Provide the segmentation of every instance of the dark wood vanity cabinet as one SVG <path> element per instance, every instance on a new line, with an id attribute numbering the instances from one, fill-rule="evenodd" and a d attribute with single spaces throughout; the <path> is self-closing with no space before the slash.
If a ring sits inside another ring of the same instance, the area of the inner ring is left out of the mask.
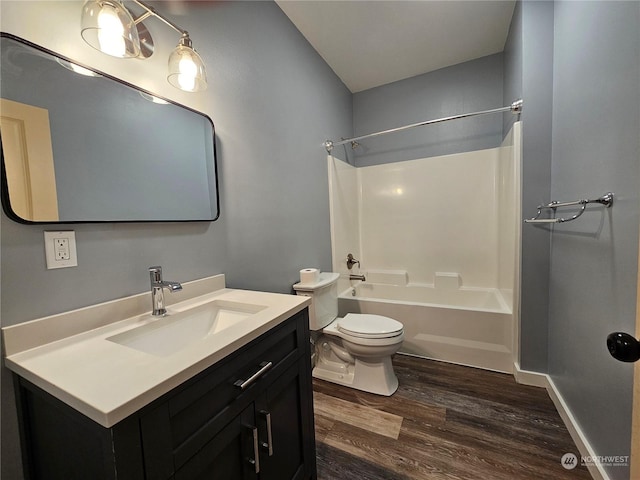
<path id="1" fill-rule="evenodd" d="M 189 480 L 303 480 L 316 478 L 315 450 L 307 309 L 305 309 L 136 413 L 107 430 L 18 376 L 17 381 L 26 475 L 28 479 Z"/>

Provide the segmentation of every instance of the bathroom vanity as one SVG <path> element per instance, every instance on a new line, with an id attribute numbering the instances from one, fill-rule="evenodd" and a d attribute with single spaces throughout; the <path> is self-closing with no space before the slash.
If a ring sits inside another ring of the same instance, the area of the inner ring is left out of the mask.
<path id="1" fill-rule="evenodd" d="M 14 371 L 25 471 L 28 479 L 196 479 L 213 478 L 221 480 L 259 479 L 296 480 L 316 478 L 307 299 L 295 296 L 225 289 L 223 275 L 185 284 L 184 292 L 177 294 L 167 317 L 151 318 L 148 312 L 128 316 L 149 303 L 148 293 L 3 329 L 7 367 Z M 107 311 L 122 318 L 114 322 L 105 321 Z M 79 327 L 78 318 L 87 318 L 86 324 L 96 328 Z M 39 330 L 37 341 L 31 335 Z"/>

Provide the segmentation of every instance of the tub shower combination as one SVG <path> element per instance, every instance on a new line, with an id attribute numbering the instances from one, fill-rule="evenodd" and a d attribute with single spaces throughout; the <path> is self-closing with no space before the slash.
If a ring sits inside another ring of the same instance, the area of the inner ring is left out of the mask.
<path id="1" fill-rule="evenodd" d="M 443 291 L 427 285 L 422 286 L 412 285 L 403 286 L 360 282 L 353 287 L 349 287 L 339 296 L 339 311 L 342 316 L 347 312 L 375 314 L 391 317 L 404 324 L 405 340 L 399 352 L 500 371 L 512 371 L 513 313 L 498 289 L 463 288 Z"/>
<path id="2" fill-rule="evenodd" d="M 504 372 L 513 372 L 518 360 L 519 328 L 520 200 L 521 124 L 517 121 L 499 148 L 357 168 L 328 155 L 333 271 L 341 274 L 339 285 L 339 316 L 349 313 L 378 314 L 396 319 L 404 324 L 405 338 L 399 353 L 414 355 Z"/>

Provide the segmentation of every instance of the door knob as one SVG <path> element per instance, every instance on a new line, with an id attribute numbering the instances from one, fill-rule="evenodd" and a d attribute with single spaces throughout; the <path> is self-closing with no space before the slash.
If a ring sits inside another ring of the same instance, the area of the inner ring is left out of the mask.
<path id="1" fill-rule="evenodd" d="M 636 338 L 629 334 L 622 332 L 615 332 L 607 335 L 607 347 L 611 355 L 617 360 L 625 362 L 634 362 L 640 359 L 640 343 Z"/>

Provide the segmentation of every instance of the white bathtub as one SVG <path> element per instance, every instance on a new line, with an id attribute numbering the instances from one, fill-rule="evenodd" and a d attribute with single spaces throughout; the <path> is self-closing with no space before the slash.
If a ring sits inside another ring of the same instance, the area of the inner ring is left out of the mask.
<path id="1" fill-rule="evenodd" d="M 455 289 L 437 289 L 427 285 L 415 285 L 399 286 L 365 282 L 346 289 L 339 295 L 339 316 L 349 313 L 367 313 L 387 316 L 404 323 L 405 340 L 399 352 L 503 372 L 513 372 L 513 313 L 498 289 L 459 288 Z"/>

